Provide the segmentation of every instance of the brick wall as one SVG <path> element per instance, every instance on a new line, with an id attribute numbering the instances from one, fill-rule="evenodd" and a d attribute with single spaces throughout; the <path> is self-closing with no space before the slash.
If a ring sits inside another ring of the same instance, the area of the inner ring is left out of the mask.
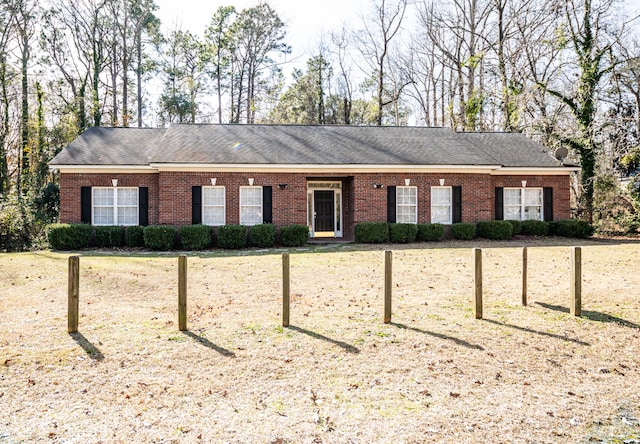
<path id="1" fill-rule="evenodd" d="M 248 178 L 254 178 L 254 186 L 273 186 L 273 220 L 276 225 L 307 224 L 307 180 L 342 180 L 344 226 L 343 233 L 346 238 L 352 238 L 355 223 L 367 221 L 387 221 L 387 186 L 405 186 L 405 179 L 410 179 L 410 185 L 417 187 L 418 199 L 418 223 L 430 222 L 431 186 L 440 186 L 440 179 L 444 179 L 444 186 L 462 186 L 462 221 L 469 222 L 495 219 L 495 187 L 521 187 L 522 180 L 527 180 L 527 187 L 554 187 L 554 219 L 566 219 L 570 217 L 570 176 L 492 176 L 484 174 L 419 174 L 409 173 L 385 174 L 353 173 L 336 178 L 329 174 L 309 176 L 305 174 L 271 173 L 162 172 L 158 174 L 61 174 L 61 222 L 80 222 L 80 187 L 85 186 L 111 186 L 111 178 L 118 178 L 118 186 L 149 186 L 149 224 L 189 225 L 192 220 L 192 186 L 210 186 L 212 177 L 216 178 L 216 186 L 225 186 L 227 224 L 239 224 L 239 187 L 249 185 Z M 279 189 L 278 184 L 287 184 L 287 188 Z M 383 188 L 374 188 L 373 184 L 382 184 Z"/>
<path id="2" fill-rule="evenodd" d="M 92 174 L 62 173 L 60 176 L 60 221 L 63 223 L 77 223 L 81 221 L 81 210 L 80 193 L 81 187 L 87 186 L 96 187 L 112 187 L 112 179 L 118 179 L 118 187 L 148 187 L 149 219 L 149 224 L 158 224 L 159 217 L 158 206 L 158 174 Z"/>

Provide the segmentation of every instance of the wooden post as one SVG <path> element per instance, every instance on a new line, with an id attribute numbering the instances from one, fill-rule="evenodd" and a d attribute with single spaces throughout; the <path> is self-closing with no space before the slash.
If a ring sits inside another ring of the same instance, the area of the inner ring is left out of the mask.
<path id="1" fill-rule="evenodd" d="M 522 252 L 522 306 L 527 306 L 527 276 L 528 266 L 527 261 L 528 263 L 527 252 L 527 247 L 523 247 Z"/>
<path id="2" fill-rule="evenodd" d="M 79 308 L 79 256 L 72 256 L 68 258 L 68 333 L 76 333 L 78 330 Z"/>
<path id="3" fill-rule="evenodd" d="M 290 323 L 290 262 L 289 253 L 286 252 L 282 254 L 282 260 L 283 296 L 282 319 L 282 327 L 288 327 Z"/>
<path id="4" fill-rule="evenodd" d="M 183 254 L 179 256 L 178 273 L 178 315 L 179 331 L 187 331 L 187 256 Z"/>
<path id="5" fill-rule="evenodd" d="M 570 310 L 571 314 L 578 317 L 581 316 L 581 277 L 582 273 L 581 260 L 581 247 L 573 247 L 571 254 L 571 299 Z"/>
<path id="6" fill-rule="evenodd" d="M 483 301 L 482 274 L 482 250 L 478 248 L 473 248 L 474 264 L 474 315 L 475 319 L 482 319 L 483 315 Z"/>
<path id="7" fill-rule="evenodd" d="M 391 323 L 391 319 L 392 309 L 391 305 L 392 303 L 392 251 L 385 251 L 385 279 L 384 286 L 385 290 L 384 297 L 384 323 L 387 324 Z"/>

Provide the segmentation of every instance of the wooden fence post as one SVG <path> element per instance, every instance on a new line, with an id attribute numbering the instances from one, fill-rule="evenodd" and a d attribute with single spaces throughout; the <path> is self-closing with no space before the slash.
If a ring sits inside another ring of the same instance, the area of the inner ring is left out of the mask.
<path id="1" fill-rule="evenodd" d="M 392 300 L 392 251 L 385 251 L 385 274 L 384 287 L 385 291 L 384 296 L 384 323 L 387 324 L 391 323 L 392 307 L 391 308 Z"/>
<path id="2" fill-rule="evenodd" d="M 523 247 L 522 252 L 522 306 L 527 306 L 527 278 L 528 266 L 527 247 Z"/>
<path id="3" fill-rule="evenodd" d="M 283 296 L 282 319 L 282 327 L 288 327 L 290 323 L 290 262 L 289 253 L 286 252 L 282 254 L 282 262 Z"/>
<path id="4" fill-rule="evenodd" d="M 483 304 L 482 271 L 482 250 L 478 248 L 473 248 L 474 264 L 474 315 L 475 319 L 482 319 L 483 315 Z"/>
<path id="5" fill-rule="evenodd" d="M 179 256 L 178 271 L 178 315 L 179 331 L 187 331 L 187 256 L 183 254 Z"/>
<path id="6" fill-rule="evenodd" d="M 79 256 L 72 256 L 68 258 L 68 333 L 76 333 L 78 330 L 79 308 Z"/>
<path id="7" fill-rule="evenodd" d="M 582 281 L 581 252 L 581 247 L 573 247 L 571 253 L 571 299 L 570 310 L 571 314 L 578 317 L 581 316 L 581 285 Z"/>

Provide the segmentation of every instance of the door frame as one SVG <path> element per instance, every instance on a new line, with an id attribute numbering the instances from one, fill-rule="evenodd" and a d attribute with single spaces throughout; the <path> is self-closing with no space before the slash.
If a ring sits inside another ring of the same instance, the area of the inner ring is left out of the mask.
<path id="1" fill-rule="evenodd" d="M 342 181 L 332 180 L 324 181 L 320 180 L 307 181 L 307 219 L 311 238 L 328 237 L 343 238 L 343 220 Z M 315 227 L 315 195 L 314 191 L 333 191 L 334 197 L 334 213 L 333 217 L 334 227 L 333 231 L 316 232 Z"/>

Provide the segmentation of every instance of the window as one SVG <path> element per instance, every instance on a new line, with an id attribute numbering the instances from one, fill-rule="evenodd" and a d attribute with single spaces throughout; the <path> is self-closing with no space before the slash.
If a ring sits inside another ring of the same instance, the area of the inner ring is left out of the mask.
<path id="1" fill-rule="evenodd" d="M 417 187 L 411 186 L 396 186 L 396 223 L 408 223 L 417 224 Z"/>
<path id="2" fill-rule="evenodd" d="M 431 223 L 450 224 L 452 223 L 452 187 L 431 187 Z"/>
<path id="3" fill-rule="evenodd" d="M 138 207 L 139 197 L 138 188 L 96 187 L 92 188 L 92 200 L 93 204 L 92 209 L 92 223 L 95 225 L 126 225 L 124 226 L 138 225 L 139 211 Z"/>
<path id="4" fill-rule="evenodd" d="M 543 220 L 543 213 L 542 209 L 543 203 L 543 188 L 504 188 L 504 220 Z"/>
<path id="5" fill-rule="evenodd" d="M 256 186 L 244 186 L 240 188 L 240 224 L 249 226 L 256 225 L 263 223 L 262 204 L 262 200 L 263 194 L 262 187 Z"/>
<path id="6" fill-rule="evenodd" d="M 226 221 L 225 204 L 225 186 L 212 186 L 210 187 L 202 187 L 202 222 L 204 225 L 217 226 L 225 225 Z"/>

